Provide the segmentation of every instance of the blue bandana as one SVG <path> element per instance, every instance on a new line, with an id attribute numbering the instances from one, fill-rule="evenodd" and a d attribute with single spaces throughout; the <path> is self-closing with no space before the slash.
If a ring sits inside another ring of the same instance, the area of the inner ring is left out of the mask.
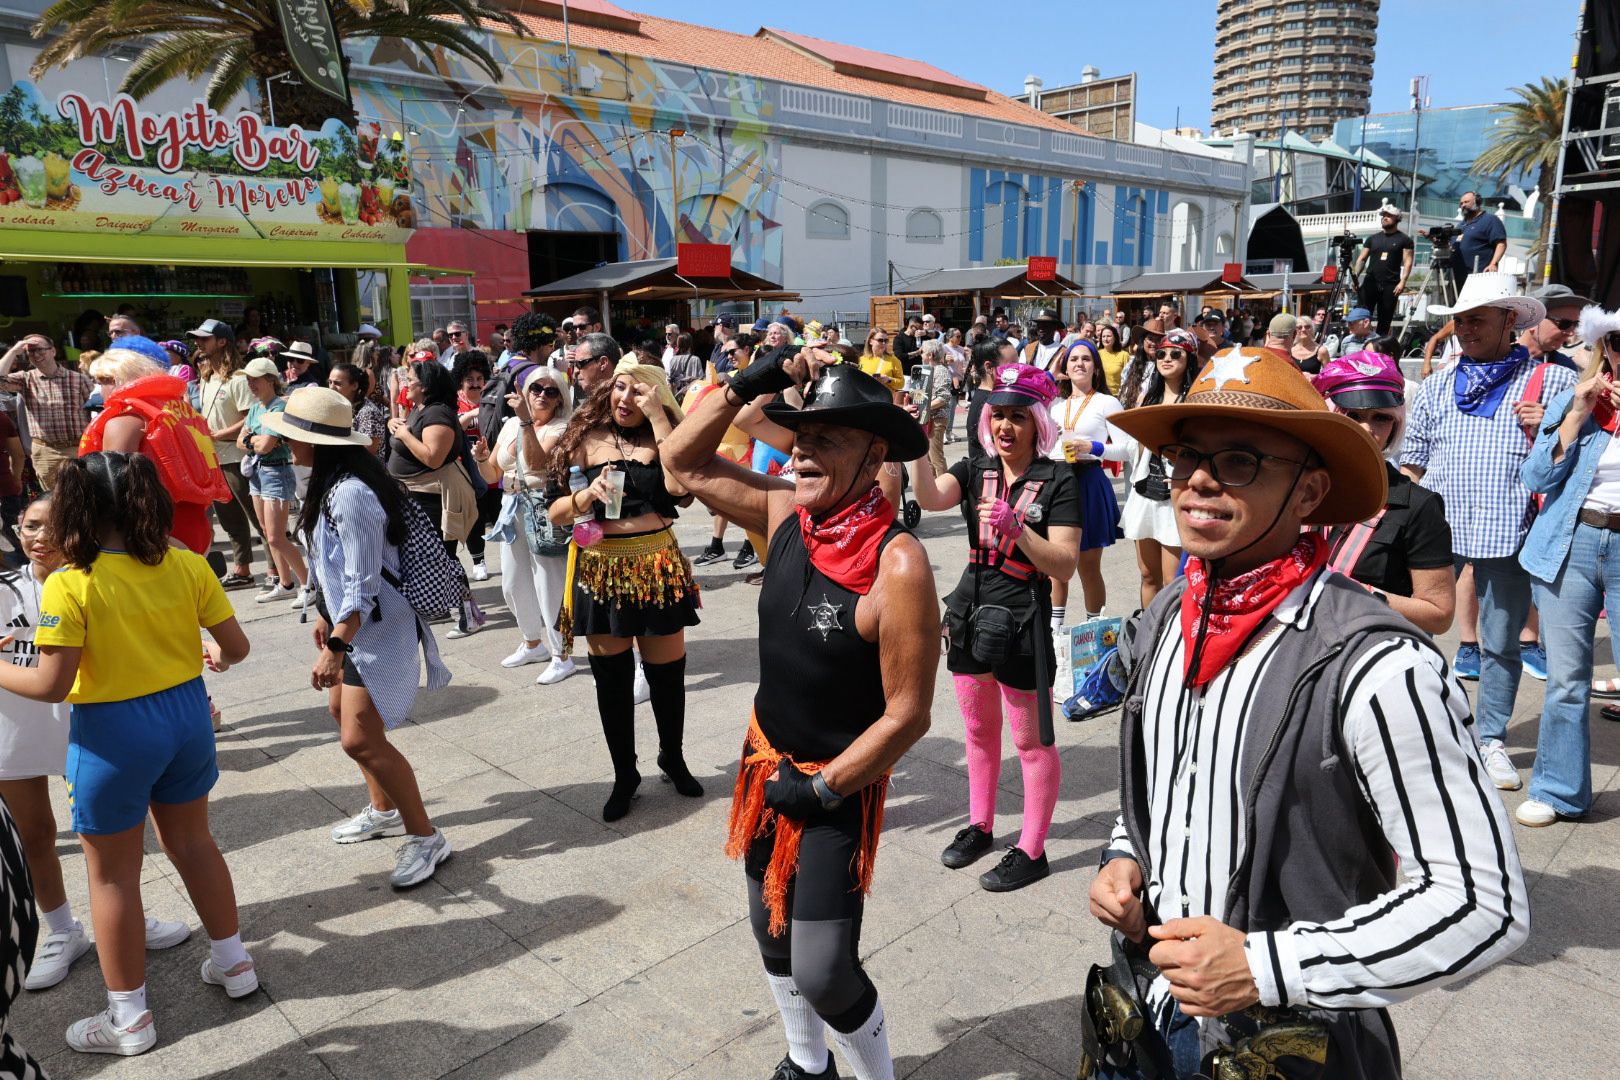
<path id="1" fill-rule="evenodd" d="M 1527 347 L 1516 343 L 1504 359 L 1497 361 L 1476 361 L 1465 356 L 1460 358 L 1455 372 L 1453 390 L 1456 406 L 1462 413 L 1486 419 L 1493 419 L 1506 392 L 1508 384 L 1520 364 L 1529 359 Z"/>

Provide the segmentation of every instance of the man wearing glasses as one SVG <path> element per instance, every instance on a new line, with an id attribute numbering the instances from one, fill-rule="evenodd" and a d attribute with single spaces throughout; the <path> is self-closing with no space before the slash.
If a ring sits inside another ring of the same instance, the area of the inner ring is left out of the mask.
<path id="1" fill-rule="evenodd" d="M 65 461 L 77 456 L 80 439 L 89 421 L 83 405 L 95 388 L 88 375 L 59 363 L 55 346 L 43 335 L 31 334 L 10 347 L 0 359 L 0 390 L 17 393 L 21 400 L 27 427 L 32 437 L 31 451 L 41 484 L 48 492 Z M 13 373 L 13 367 L 26 354 L 28 369 Z M 131 321 L 115 315 L 114 321 Z"/>
<path id="2" fill-rule="evenodd" d="M 1147 1021 L 1138 1037 L 1126 1037 L 1113 1009 L 1086 1009 L 1080 1077 L 1241 1075 L 1243 1059 L 1259 1059 L 1261 1036 L 1284 1038 L 1311 1075 L 1358 1080 L 1399 1076 L 1401 1062 L 1387 1005 L 1463 978 L 1507 957 L 1528 937 L 1529 913 L 1523 873 L 1502 803 L 1481 772 L 1467 702 L 1430 639 L 1363 587 L 1328 566 L 1330 544 L 1313 526 L 1359 523 L 1384 509 L 1388 478 L 1376 444 L 1348 417 L 1331 412 L 1294 365 L 1269 349 L 1217 353 L 1183 402 L 1119 413 L 1112 423 L 1168 459 L 1176 524 L 1189 565 L 1137 618 L 1121 731 L 1121 810 L 1090 891 L 1090 910 L 1113 933 L 1113 963 L 1092 970 Z"/>
<path id="3" fill-rule="evenodd" d="M 109 339 L 115 344 L 121 338 L 131 336 L 141 336 L 143 331 L 132 317 L 122 314 L 118 314 L 108 317 L 107 322 Z"/>
<path id="4" fill-rule="evenodd" d="M 1574 339 L 1581 310 L 1593 302 L 1577 294 L 1564 285 L 1553 283 L 1530 294 L 1543 303 L 1547 313 L 1541 322 L 1520 334 L 1519 343 L 1525 346 L 1532 359 L 1553 363 L 1577 373 L 1581 370 L 1572 357 L 1562 351 Z M 1536 424 L 1539 428 L 1540 416 L 1526 418 L 1526 422 Z M 1596 348 L 1596 342 L 1586 344 Z"/>
<path id="5" fill-rule="evenodd" d="M 604 333 L 588 333 L 578 340 L 572 351 L 570 361 L 574 381 L 580 392 L 576 399 L 587 397 L 601 387 L 612 382 L 614 369 L 623 352 L 614 339 Z"/>
<path id="6" fill-rule="evenodd" d="M 451 321 L 446 328 L 448 343 L 447 347 L 441 349 L 440 362 L 446 369 L 451 369 L 458 354 L 471 348 L 471 341 L 467 325 L 459 321 Z"/>

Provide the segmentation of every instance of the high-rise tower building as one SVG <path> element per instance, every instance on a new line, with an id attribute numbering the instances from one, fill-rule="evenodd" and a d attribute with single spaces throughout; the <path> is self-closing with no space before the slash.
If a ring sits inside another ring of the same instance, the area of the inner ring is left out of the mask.
<path id="1" fill-rule="evenodd" d="M 1376 41 L 1379 0 L 1217 0 L 1212 128 L 1216 134 L 1250 133 L 1263 138 L 1275 138 L 1285 129 L 1315 140 L 1329 135 L 1336 120 L 1367 113 Z"/>

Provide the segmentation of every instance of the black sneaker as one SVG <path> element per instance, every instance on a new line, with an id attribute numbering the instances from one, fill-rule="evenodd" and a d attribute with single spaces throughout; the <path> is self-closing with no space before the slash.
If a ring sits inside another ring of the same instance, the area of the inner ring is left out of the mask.
<path id="1" fill-rule="evenodd" d="M 694 565 L 703 566 L 722 561 L 727 557 L 722 543 L 712 542 L 709 546 L 693 560 Z"/>
<path id="2" fill-rule="evenodd" d="M 829 1051 L 827 1066 L 823 1071 L 815 1073 L 808 1072 L 794 1062 L 790 1055 L 786 1056 L 771 1075 L 770 1080 L 840 1080 L 832 1055 Z"/>
<path id="3" fill-rule="evenodd" d="M 741 570 L 758 562 L 757 557 L 750 541 L 745 541 L 732 564 L 734 569 Z"/>
<path id="4" fill-rule="evenodd" d="M 252 587 L 258 583 L 253 576 L 232 572 L 220 579 L 223 589 L 229 591 Z"/>
<path id="5" fill-rule="evenodd" d="M 1008 848 L 1006 853 L 996 867 L 980 876 L 981 887 L 990 892 L 1002 892 L 1013 891 L 1034 883 L 1048 876 L 1050 871 L 1047 859 L 1044 853 L 1038 858 L 1032 859 L 1016 845 Z"/>
<path id="6" fill-rule="evenodd" d="M 981 824 L 973 823 L 959 831 L 951 843 L 942 853 L 941 860 L 944 865 L 953 869 L 964 868 L 977 860 L 993 848 L 994 838 L 991 832 Z"/>

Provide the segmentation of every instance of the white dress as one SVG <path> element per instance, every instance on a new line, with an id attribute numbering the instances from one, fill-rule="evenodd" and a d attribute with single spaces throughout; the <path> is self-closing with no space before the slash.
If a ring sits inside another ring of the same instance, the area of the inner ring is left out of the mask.
<path id="1" fill-rule="evenodd" d="M 70 723 L 68 703 L 41 703 L 0 689 L 0 781 L 65 774 Z M 5 622 L 4 634 L 14 639 L 0 649 L 0 661 L 23 667 L 37 667 L 37 652 L 33 642 L 38 622 L 42 583 L 34 577 L 31 567 L 20 571 L 0 571 L 0 616 Z"/>
<path id="2" fill-rule="evenodd" d="M 1117 438 L 1127 443 L 1132 464 L 1128 475 L 1126 499 L 1121 513 L 1121 527 L 1125 538 L 1131 540 L 1154 540 L 1164 546 L 1181 547 L 1181 542 L 1171 501 L 1152 501 L 1136 492 L 1136 483 L 1148 475 L 1150 459 L 1154 454 L 1117 428 L 1112 428 Z"/>

